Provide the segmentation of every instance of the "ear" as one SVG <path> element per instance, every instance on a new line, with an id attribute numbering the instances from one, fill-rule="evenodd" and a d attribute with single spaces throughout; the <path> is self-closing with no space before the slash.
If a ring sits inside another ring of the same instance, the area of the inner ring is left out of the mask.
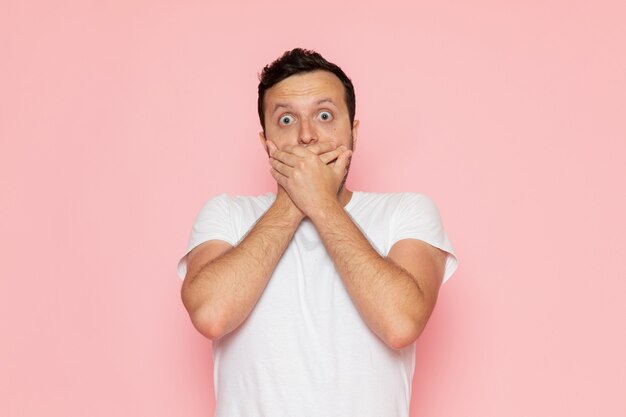
<path id="1" fill-rule="evenodd" d="M 354 152 L 355 148 L 356 150 L 356 146 L 358 135 L 358 130 L 360 123 L 360 121 L 358 120 L 354 120 L 352 130 L 352 151 Z"/>
<path id="2" fill-rule="evenodd" d="M 269 157 L 269 150 L 267 145 L 265 136 L 264 131 L 260 131 L 262 132 L 259 132 L 259 137 L 262 145 Z"/>

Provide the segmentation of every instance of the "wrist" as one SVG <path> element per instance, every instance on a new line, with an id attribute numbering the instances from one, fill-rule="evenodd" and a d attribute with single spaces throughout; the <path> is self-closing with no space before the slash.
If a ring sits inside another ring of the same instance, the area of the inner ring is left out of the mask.
<path id="1" fill-rule="evenodd" d="M 281 194 L 283 193 L 277 195 L 276 199 L 274 202 L 273 207 L 283 219 L 299 224 L 306 216 L 295 204 L 287 194 Z"/>
<path id="2" fill-rule="evenodd" d="M 339 210 L 344 211 L 343 207 L 338 200 L 339 199 L 333 198 L 335 199 L 326 199 L 322 200 L 307 214 L 308 216 L 314 224 L 323 223 L 327 222 L 330 217 L 336 215 Z"/>

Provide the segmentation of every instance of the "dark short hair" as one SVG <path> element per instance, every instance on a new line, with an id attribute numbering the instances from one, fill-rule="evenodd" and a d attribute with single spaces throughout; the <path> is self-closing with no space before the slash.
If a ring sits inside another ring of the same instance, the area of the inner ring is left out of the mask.
<path id="1" fill-rule="evenodd" d="M 354 121 L 356 108 L 354 88 L 352 82 L 340 67 L 328 61 L 315 51 L 299 48 L 295 48 L 290 51 L 286 51 L 282 56 L 264 67 L 259 77 L 258 94 L 258 110 L 261 126 L 265 132 L 264 107 L 264 97 L 267 90 L 279 82 L 293 75 L 310 72 L 318 70 L 324 70 L 332 73 L 337 76 L 344 86 L 345 100 L 348 109 L 351 127 Z"/>

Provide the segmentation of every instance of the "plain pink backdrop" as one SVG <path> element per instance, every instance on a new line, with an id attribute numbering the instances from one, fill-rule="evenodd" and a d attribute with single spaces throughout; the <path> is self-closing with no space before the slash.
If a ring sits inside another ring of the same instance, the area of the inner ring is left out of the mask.
<path id="1" fill-rule="evenodd" d="M 210 416 L 213 408 L 211 343 L 194 330 L 182 305 L 176 263 L 185 248 L 194 217 L 207 199 L 218 193 L 259 193 L 275 189 L 259 139 L 256 106 L 257 72 L 284 51 L 297 46 L 313 48 L 344 68 L 355 84 L 361 131 L 348 185 L 354 190 L 423 192 L 434 198 L 460 260 L 460 269 L 442 289 L 435 313 L 419 341 L 411 415 L 435 417 L 626 416 L 626 310 L 625 223 L 626 133 L 626 8 L 621 1 L 570 1 L 318 2 L 82 1 L 3 1 L 0 5 L 0 416 Z"/>

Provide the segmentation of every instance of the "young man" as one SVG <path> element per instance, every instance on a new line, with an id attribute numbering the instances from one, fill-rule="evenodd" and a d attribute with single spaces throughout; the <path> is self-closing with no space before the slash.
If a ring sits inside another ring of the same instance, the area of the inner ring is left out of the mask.
<path id="1" fill-rule="evenodd" d="M 355 97 L 352 82 L 339 67 L 314 52 L 296 48 L 265 67 L 260 77 L 258 109 L 262 128 L 260 140 L 269 157 L 269 168 L 277 183 L 277 192 L 259 196 L 218 195 L 207 202 L 195 220 L 186 254 L 179 260 L 179 276 L 183 279 L 182 300 L 196 329 L 213 341 L 217 417 L 349 417 L 400 417 L 409 415 L 416 340 L 424 328 L 435 305 L 440 286 L 457 268 L 457 258 L 444 230 L 435 203 L 426 195 L 414 193 L 376 193 L 351 191 L 344 185 L 355 148 L 359 123 L 355 118 Z"/>

